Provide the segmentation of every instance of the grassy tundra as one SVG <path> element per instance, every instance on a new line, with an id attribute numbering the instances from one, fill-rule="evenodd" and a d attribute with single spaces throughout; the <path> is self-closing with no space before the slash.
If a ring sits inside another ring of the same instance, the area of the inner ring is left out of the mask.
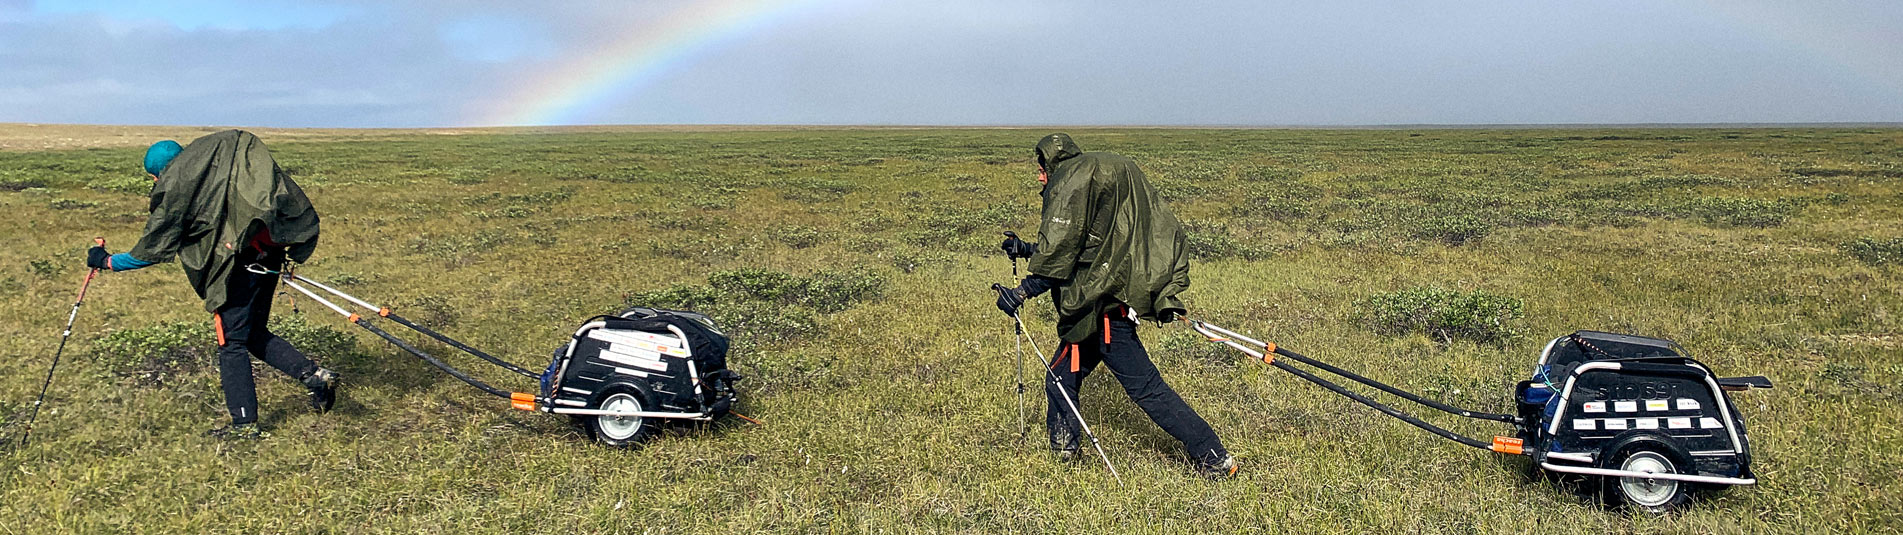
<path id="1" fill-rule="evenodd" d="M 671 432 L 635 452 L 593 446 L 561 418 L 519 412 L 354 329 L 311 302 L 279 297 L 277 330 L 347 376 L 348 387 L 334 415 L 306 413 L 300 387 L 258 365 L 268 441 L 226 444 L 199 436 L 223 418 L 206 315 L 173 266 L 105 276 L 95 283 L 31 446 L 0 454 L 0 532 L 844 532 L 889 531 L 1048 532 L 1896 532 L 1903 517 L 1903 131 L 1838 129 L 1556 130 L 1070 130 L 1084 147 L 1134 156 L 1193 230 L 1192 313 L 1449 402 L 1502 412 L 1546 339 L 1582 328 L 1674 338 L 1723 375 L 1768 374 L 1778 387 L 1735 397 L 1750 426 L 1761 485 L 1720 494 L 1675 517 L 1651 518 L 1597 509 L 1566 488 L 1528 478 L 1524 463 L 1442 441 L 1199 339 L 1182 326 L 1140 331 L 1165 375 L 1246 463 L 1237 480 L 1211 483 L 1191 476 L 1174 442 L 1148 422 L 1103 372 L 1085 384 L 1085 413 L 1130 484 L 1120 489 L 1095 460 L 1067 465 L 1043 452 L 1041 430 L 1021 442 L 1014 408 L 1012 334 L 985 287 L 1011 274 L 995 247 L 1001 230 L 1034 231 L 1037 200 L 1029 147 L 1044 130 L 781 129 L 593 131 L 306 132 L 263 137 L 325 215 L 318 257 L 299 272 L 401 310 L 473 345 L 537 368 L 582 318 L 629 304 L 686 305 L 709 311 L 734 334 L 746 414 L 766 422 Z M 148 185 L 136 168 L 144 137 L 122 135 L 92 148 L 24 143 L 15 131 L 0 167 L 0 431 L 10 442 L 41 378 L 80 277 L 87 238 L 103 234 L 122 252 L 138 237 Z M 1052 346 L 1048 303 L 1035 300 L 1028 318 L 1044 347 Z M 528 382 L 455 358 L 506 389 L 529 390 Z M 1427 415 L 1470 436 L 1506 428 Z"/>

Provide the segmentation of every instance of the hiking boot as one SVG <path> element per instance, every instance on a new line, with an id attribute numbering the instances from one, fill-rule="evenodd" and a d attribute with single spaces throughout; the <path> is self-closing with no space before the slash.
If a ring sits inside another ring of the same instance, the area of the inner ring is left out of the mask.
<path id="1" fill-rule="evenodd" d="M 1052 432 L 1049 447 L 1060 461 L 1072 461 L 1080 458 L 1079 443 L 1077 437 L 1071 433 L 1060 431 Z"/>
<path id="2" fill-rule="evenodd" d="M 1054 448 L 1052 450 L 1058 461 L 1063 462 L 1073 462 L 1080 458 L 1080 452 L 1077 448 L 1063 449 Z"/>
<path id="3" fill-rule="evenodd" d="M 1220 461 L 1198 461 L 1196 468 L 1197 472 L 1207 478 L 1219 480 L 1233 477 L 1239 469 L 1239 463 L 1233 455 L 1224 454 Z"/>
<path id="4" fill-rule="evenodd" d="M 310 390 L 310 405 L 315 412 L 324 413 L 332 409 L 336 399 L 336 391 L 340 382 L 340 378 L 336 373 L 324 368 L 320 368 L 303 382 Z"/>
<path id="5" fill-rule="evenodd" d="M 232 424 L 207 431 L 206 436 L 222 440 L 255 440 L 269 438 L 271 434 L 262 430 L 254 421 L 250 423 Z"/>

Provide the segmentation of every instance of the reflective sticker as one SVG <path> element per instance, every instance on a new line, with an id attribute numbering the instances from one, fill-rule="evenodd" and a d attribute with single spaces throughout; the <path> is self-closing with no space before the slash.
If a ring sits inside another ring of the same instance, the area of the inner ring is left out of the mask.
<path id="1" fill-rule="evenodd" d="M 1676 406 L 1677 410 L 1696 410 L 1700 409 L 1700 405 L 1697 400 L 1686 398 L 1680 398 L 1676 400 Z"/>
<path id="2" fill-rule="evenodd" d="M 1692 419 L 1688 417 L 1681 417 L 1677 418 L 1668 418 L 1668 427 L 1671 429 L 1688 429 L 1692 428 Z"/>
<path id="3" fill-rule="evenodd" d="M 1637 412 L 1638 406 L 1636 401 L 1614 401 L 1614 412 Z"/>
<path id="4" fill-rule="evenodd" d="M 1584 404 L 1584 412 L 1591 413 L 1602 413 L 1606 412 L 1606 405 L 1604 401 L 1595 401 L 1593 402 L 1588 402 Z"/>
<path id="5" fill-rule="evenodd" d="M 1704 429 L 1714 429 L 1723 428 L 1723 426 L 1716 418 L 1708 417 L 1700 418 L 1700 427 Z"/>
<path id="6" fill-rule="evenodd" d="M 660 372 L 666 372 L 668 368 L 666 363 L 656 360 L 651 360 L 614 352 L 607 351 L 603 351 L 597 355 L 602 360 L 622 365 L 638 367 Z"/>
<path id="7" fill-rule="evenodd" d="M 1603 421 L 1605 430 L 1624 430 L 1628 428 L 1627 420 L 1623 419 L 1607 419 Z"/>
<path id="8" fill-rule="evenodd" d="M 1662 399 L 1658 399 L 1654 400 L 1645 400 L 1645 411 L 1667 411 L 1669 406 L 1668 400 Z"/>
<path id="9" fill-rule="evenodd" d="M 1581 418 L 1573 420 L 1573 430 L 1595 430 L 1595 420 Z"/>
<path id="10" fill-rule="evenodd" d="M 1659 429 L 1658 418 L 1642 418 L 1634 420 L 1636 430 L 1637 429 Z"/>

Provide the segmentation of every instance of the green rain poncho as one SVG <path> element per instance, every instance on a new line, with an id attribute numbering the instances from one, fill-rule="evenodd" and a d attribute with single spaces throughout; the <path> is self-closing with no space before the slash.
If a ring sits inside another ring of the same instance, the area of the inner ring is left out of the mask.
<path id="1" fill-rule="evenodd" d="M 1154 320 L 1166 309 L 1179 316 L 1186 310 L 1175 296 L 1189 287 L 1185 230 L 1131 159 L 1109 152 L 1083 152 L 1066 134 L 1053 134 L 1042 139 L 1035 150 L 1048 173 L 1038 240 L 1040 249 L 1028 260 L 1030 273 L 1065 281 L 1054 288 L 1052 298 L 1057 308 L 1059 333 L 1066 342 L 1078 342 L 1095 333 L 1101 324 L 1094 320 L 1108 308 L 1120 303 L 1128 306 L 1142 319 Z"/>
<path id="2" fill-rule="evenodd" d="M 150 194 L 150 215 L 140 242 L 129 252 L 136 259 L 157 262 L 177 257 L 195 291 L 204 299 L 206 311 L 217 312 L 227 301 L 226 281 L 236 266 L 238 254 L 257 237 L 286 248 L 288 258 L 295 262 L 306 262 L 314 250 L 319 232 L 319 217 L 302 190 L 275 163 L 267 148 L 254 134 L 230 129 L 193 140 L 164 170 Z"/>

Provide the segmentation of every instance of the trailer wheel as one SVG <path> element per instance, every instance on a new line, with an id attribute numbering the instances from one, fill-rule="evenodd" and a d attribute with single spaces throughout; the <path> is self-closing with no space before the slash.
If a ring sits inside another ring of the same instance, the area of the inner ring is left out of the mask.
<path id="1" fill-rule="evenodd" d="M 611 447 L 624 447 L 639 444 L 651 436 L 657 427 L 653 418 L 637 416 L 602 416 L 588 416 L 587 427 L 597 441 Z M 605 393 L 592 408 L 610 411 L 646 411 L 649 404 L 641 391 L 632 388 L 620 387 Z"/>
<path id="2" fill-rule="evenodd" d="M 1684 504 L 1688 499 L 1690 485 L 1680 481 L 1627 476 L 1602 477 L 1603 490 L 1609 503 L 1626 505 L 1653 514 L 1664 514 Z M 1668 451 L 1638 442 L 1620 450 L 1619 454 L 1608 460 L 1606 466 L 1621 470 L 1651 473 L 1683 473 Z"/>

